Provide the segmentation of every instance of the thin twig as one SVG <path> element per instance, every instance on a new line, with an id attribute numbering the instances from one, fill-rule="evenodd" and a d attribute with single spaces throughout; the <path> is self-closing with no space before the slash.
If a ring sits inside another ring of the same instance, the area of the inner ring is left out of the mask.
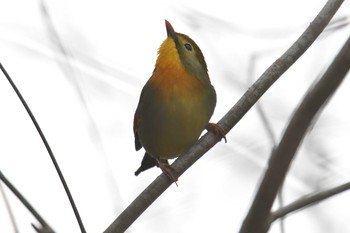
<path id="1" fill-rule="evenodd" d="M 0 179 L 11 191 L 21 202 L 28 210 L 37 220 L 42 226 L 42 228 L 48 229 L 47 233 L 48 232 L 54 233 L 54 232 L 50 226 L 47 223 L 41 216 L 33 207 L 24 197 L 5 176 L 0 170 Z"/>
<path id="2" fill-rule="evenodd" d="M 46 138 L 34 116 L 22 95 L 9 75 L 6 70 L 0 62 L 0 68 L 4 74 L 19 98 L 31 119 L 45 146 L 52 161 L 66 193 L 75 215 L 79 225 L 82 233 L 86 232 L 78 211 L 77 209 L 74 201 L 64 177 L 53 153 Z"/>
<path id="3" fill-rule="evenodd" d="M 240 99 L 218 123 L 228 133 L 258 100 L 287 69 L 301 56 L 316 39 L 328 23 L 343 1 L 341 0 L 330 0 L 325 6 L 316 18 L 294 44 L 276 61 L 266 70 L 263 74 L 247 91 Z M 161 174 L 129 205 L 105 231 L 105 233 L 112 233 L 123 232 L 154 202 L 172 183 L 164 174 Z M 216 144 L 220 140 L 213 133 L 209 132 L 202 137 L 184 154 L 177 159 L 172 165 L 181 175 L 205 153 Z"/>
<path id="4" fill-rule="evenodd" d="M 255 107 L 262 122 L 262 126 L 263 126 L 265 130 L 273 148 L 276 146 L 276 140 L 271 122 L 269 121 L 266 115 L 264 110 L 261 105 L 258 101 L 255 105 Z M 259 53 L 255 53 L 251 56 L 248 68 L 247 78 L 249 86 L 250 85 L 254 82 L 254 77 L 256 62 L 260 57 L 271 52 L 269 49 L 268 51 L 264 51 Z"/>
<path id="5" fill-rule="evenodd" d="M 0 183 L 0 193 L 2 194 L 5 204 L 7 210 L 9 214 L 10 219 L 12 224 L 14 233 L 19 233 L 18 227 L 16 221 L 10 204 L 4 189 L 3 188 L 1 181 Z M 1 170 L 0 172 L 0 181 L 1 179 Z"/>
<path id="6" fill-rule="evenodd" d="M 270 224 L 277 219 L 281 218 L 293 212 L 298 211 L 310 205 L 316 204 L 330 197 L 350 189 L 350 182 L 346 183 L 338 186 L 322 191 L 311 194 L 304 196 L 293 202 L 271 213 L 270 221 L 271 223 Z"/>

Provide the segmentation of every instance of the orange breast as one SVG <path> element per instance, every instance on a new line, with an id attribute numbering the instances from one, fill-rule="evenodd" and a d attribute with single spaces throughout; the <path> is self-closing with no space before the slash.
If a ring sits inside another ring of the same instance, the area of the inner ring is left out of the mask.
<path id="1" fill-rule="evenodd" d="M 204 85 L 195 77 L 189 74 L 185 70 L 174 67 L 164 68 L 158 67 L 155 71 L 151 79 L 149 80 L 160 93 L 165 99 L 168 96 L 178 96 L 179 98 L 184 97 L 190 98 L 195 96 L 203 91 Z"/>
<path id="2" fill-rule="evenodd" d="M 181 61 L 174 42 L 169 38 L 164 41 L 159 50 L 159 55 L 156 64 L 156 68 L 150 80 L 149 81 L 165 96 L 175 94 L 180 96 L 183 95 L 187 95 L 193 92 L 201 92 L 203 89 L 203 83 L 200 82 L 200 80 L 188 73 L 185 69 Z"/>

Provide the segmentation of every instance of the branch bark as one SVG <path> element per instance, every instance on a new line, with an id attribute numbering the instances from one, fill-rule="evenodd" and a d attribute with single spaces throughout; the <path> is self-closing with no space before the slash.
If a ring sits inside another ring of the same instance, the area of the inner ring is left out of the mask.
<path id="1" fill-rule="evenodd" d="M 340 6 L 343 0 L 329 0 L 319 14 L 305 31 L 289 49 L 266 70 L 262 75 L 246 92 L 240 99 L 218 123 L 228 133 L 271 86 L 310 46 L 324 29 Z M 114 233 L 123 232 L 151 205 L 172 183 L 165 175 L 161 174 L 128 206 L 104 232 L 107 233 Z M 181 175 L 205 153 L 215 145 L 219 140 L 213 133 L 209 132 L 202 137 L 185 153 L 176 160 L 172 165 Z"/>
<path id="2" fill-rule="evenodd" d="M 271 224 L 270 218 L 271 218 L 270 212 L 278 191 L 284 180 L 295 154 L 315 116 L 320 112 L 342 82 L 350 68 L 350 36 L 345 44 L 325 73 L 315 85 L 311 87 L 291 119 L 279 144 L 272 153 L 267 171 L 265 173 L 251 207 L 241 227 L 240 233 L 260 233 L 267 232 Z"/>
<path id="3" fill-rule="evenodd" d="M 271 215 L 270 220 L 270 224 L 274 221 L 287 215 L 291 213 L 302 209 L 310 205 L 312 205 L 324 200 L 332 196 L 340 193 L 350 189 L 350 182 L 347 182 L 347 183 L 322 191 L 312 194 L 310 194 L 300 198 L 297 200 L 291 203 L 286 206 L 282 207 L 276 211 L 272 212 Z"/>

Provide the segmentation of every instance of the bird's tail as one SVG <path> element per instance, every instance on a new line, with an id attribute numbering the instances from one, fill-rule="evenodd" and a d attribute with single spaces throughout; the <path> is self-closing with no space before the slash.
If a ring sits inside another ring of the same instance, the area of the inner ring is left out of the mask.
<path id="1" fill-rule="evenodd" d="M 157 166 L 158 168 L 159 164 L 158 166 L 158 161 L 150 156 L 148 153 L 145 153 L 145 154 L 142 160 L 141 165 L 137 170 L 136 172 L 135 170 L 135 176 L 137 176 L 142 172 L 155 166 Z"/>

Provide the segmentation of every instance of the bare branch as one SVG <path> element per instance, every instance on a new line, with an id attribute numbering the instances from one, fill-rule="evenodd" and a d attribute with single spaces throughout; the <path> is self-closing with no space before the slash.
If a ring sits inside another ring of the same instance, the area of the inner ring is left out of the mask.
<path id="1" fill-rule="evenodd" d="M 243 223 L 240 233 L 248 233 L 252 232 L 259 233 L 267 232 L 270 226 L 270 212 L 278 191 L 284 180 L 294 156 L 308 129 L 315 117 L 320 112 L 339 86 L 346 75 L 350 67 L 350 36 L 345 44 L 325 73 L 316 84 L 312 86 L 291 119 L 279 145 L 272 153 L 267 171 L 266 171 L 248 214 Z"/>
<path id="2" fill-rule="evenodd" d="M 47 223 L 41 216 L 34 208 L 24 197 L 5 176 L 0 170 L 0 179 L 11 191 L 22 203 L 32 214 L 38 221 L 42 226 L 42 228 L 48 229 L 47 230 L 47 232 L 53 233 L 54 232 L 50 226 Z"/>
<path id="3" fill-rule="evenodd" d="M 312 205 L 324 200 L 332 196 L 340 193 L 350 189 L 350 182 L 347 182 L 347 183 L 322 191 L 311 194 L 304 196 L 297 200 L 291 203 L 286 206 L 281 208 L 276 211 L 271 213 L 270 222 L 270 224 L 277 219 L 285 216 L 291 213 L 302 209 L 310 205 Z"/>
<path id="4" fill-rule="evenodd" d="M 300 57 L 316 39 L 329 22 L 343 1 L 341 0 L 329 0 L 319 14 L 306 30 L 292 46 L 277 60 L 267 69 L 264 73 L 247 91 L 240 99 L 234 107 L 217 123 L 227 132 L 233 128 L 237 123 L 278 78 Z M 131 203 L 105 231 L 105 233 L 114 232 L 123 232 L 161 195 L 172 183 L 165 175 L 161 174 Z M 184 154 L 175 161 L 172 166 L 178 171 L 180 176 L 182 174 L 205 153 L 217 143 L 219 140 L 213 133 L 208 132 Z"/>

